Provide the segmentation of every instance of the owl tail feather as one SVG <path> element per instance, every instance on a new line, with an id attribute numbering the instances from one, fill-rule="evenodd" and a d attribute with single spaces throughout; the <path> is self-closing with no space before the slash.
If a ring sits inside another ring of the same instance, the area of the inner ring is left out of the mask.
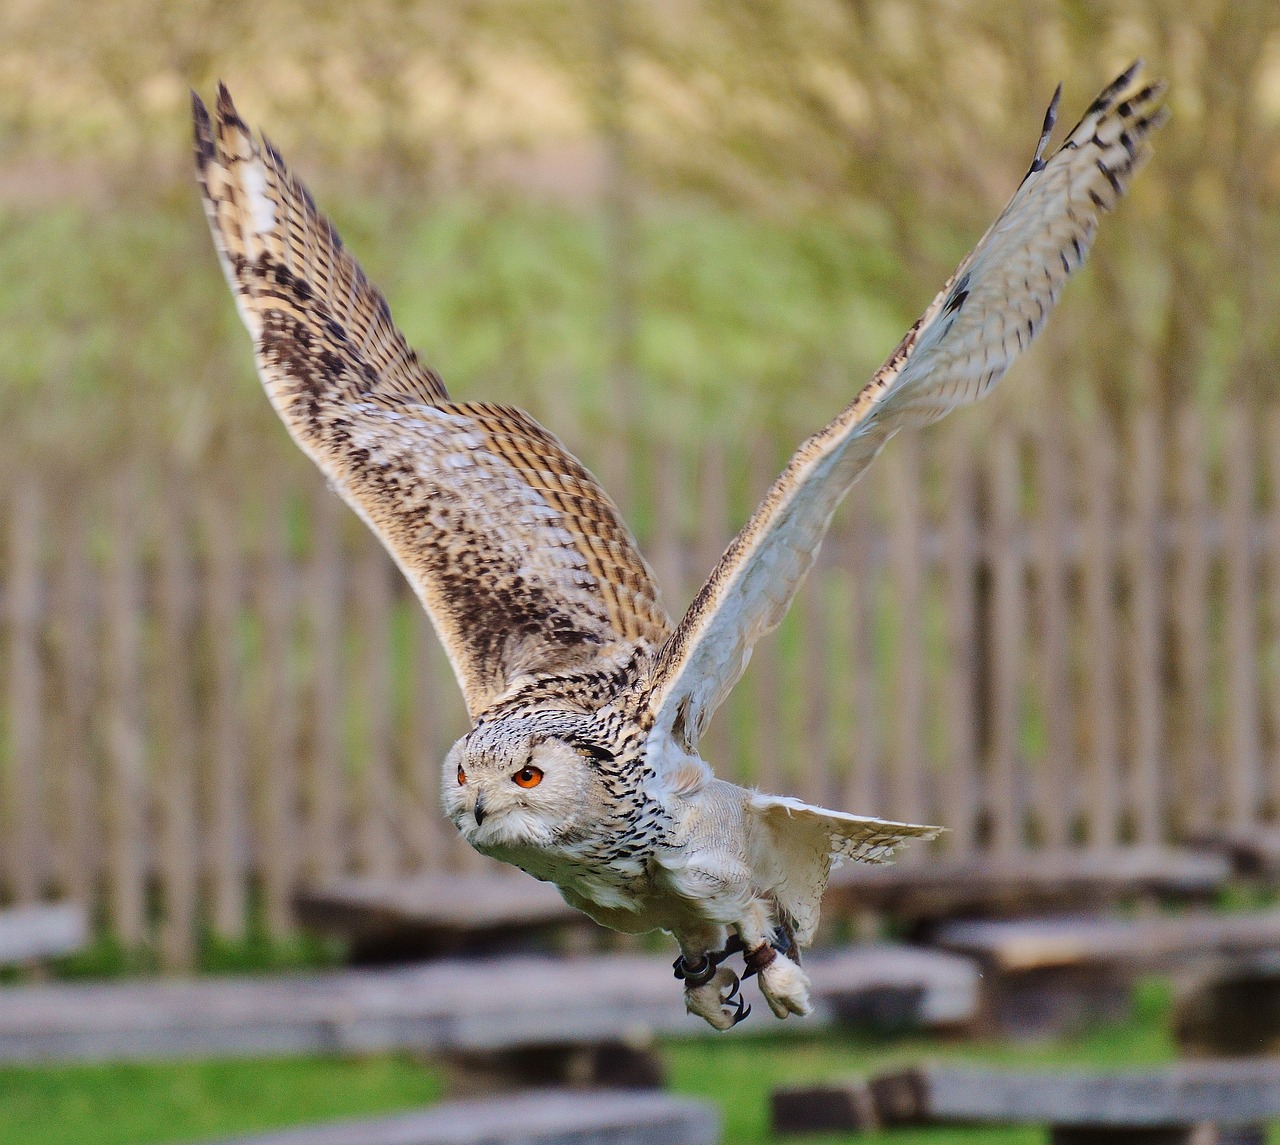
<path id="1" fill-rule="evenodd" d="M 901 844 L 911 839 L 933 839 L 945 828 L 889 821 L 828 810 L 785 797 L 750 792 L 747 805 L 752 866 L 760 883 L 771 891 L 801 946 L 809 945 L 818 924 L 821 900 L 833 865 L 850 860 L 875 863 L 888 862 Z"/>

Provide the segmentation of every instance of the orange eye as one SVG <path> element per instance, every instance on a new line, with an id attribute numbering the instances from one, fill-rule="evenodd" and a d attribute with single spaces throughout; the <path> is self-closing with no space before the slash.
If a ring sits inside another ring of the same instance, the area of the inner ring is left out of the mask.
<path id="1" fill-rule="evenodd" d="M 514 782 L 523 788 L 532 788 L 538 785 L 543 778 L 543 771 L 535 766 L 527 765 L 513 776 Z"/>
<path id="2" fill-rule="evenodd" d="M 459 786 L 465 785 L 467 780 L 465 772 L 460 764 L 457 770 L 457 782 Z"/>

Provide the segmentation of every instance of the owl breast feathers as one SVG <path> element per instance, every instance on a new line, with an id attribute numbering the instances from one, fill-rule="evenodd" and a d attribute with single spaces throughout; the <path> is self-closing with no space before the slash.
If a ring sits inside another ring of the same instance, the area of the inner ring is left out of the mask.
<path id="1" fill-rule="evenodd" d="M 744 669 L 755 642 L 778 625 L 811 566 L 839 501 L 892 436 L 981 398 L 1040 330 L 1067 279 L 1084 261 L 1102 213 L 1114 206 L 1148 153 L 1148 137 L 1165 120 L 1158 83 L 1133 89 L 1136 64 L 1103 91 L 1055 152 L 1045 155 L 1059 100 L 1054 96 L 1029 170 L 1003 211 L 883 365 L 834 419 L 799 447 L 676 625 L 666 613 L 649 567 L 615 506 L 592 475 L 549 432 L 521 410 L 480 402 L 456 402 L 395 328 L 389 308 L 274 147 L 251 133 L 220 86 L 214 115 L 194 96 L 196 169 L 210 228 L 228 283 L 252 340 L 263 388 L 296 442 L 384 543 L 430 616 L 463 690 L 472 726 L 443 761 L 446 813 L 473 846 L 558 885 L 567 900 L 604 924 L 625 931 L 667 930 L 678 940 L 687 1009 L 724 1030 L 748 1013 L 728 959 L 739 952 L 776 1016 L 809 1012 L 808 985 L 797 950 L 812 939 L 831 866 L 843 860 L 882 862 L 907 838 L 930 839 L 938 829 L 832 811 L 718 780 L 697 753 L 700 735 Z"/>

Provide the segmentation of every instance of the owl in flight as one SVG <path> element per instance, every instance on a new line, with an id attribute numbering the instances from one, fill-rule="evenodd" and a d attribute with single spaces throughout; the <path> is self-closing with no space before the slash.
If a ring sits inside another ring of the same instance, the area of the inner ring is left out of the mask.
<path id="1" fill-rule="evenodd" d="M 809 1012 L 809 984 L 797 951 L 811 941 L 832 863 L 886 860 L 904 839 L 933 837 L 937 829 L 830 810 L 720 781 L 698 754 L 699 736 L 746 666 L 755 642 L 778 625 L 815 558 L 835 508 L 882 447 L 898 430 L 927 423 L 986 394 L 1036 335 L 1069 275 L 1084 261 L 1101 214 L 1115 204 L 1148 151 L 1146 139 L 1165 119 L 1159 83 L 1127 93 L 1139 68 L 1136 63 L 1102 92 L 1056 152 L 1044 157 L 1061 89 L 1049 107 L 1030 168 L 1005 209 L 879 370 L 832 422 L 801 445 L 676 624 L 665 613 L 652 575 L 618 510 L 591 474 L 527 413 L 501 405 L 451 400 L 440 377 L 405 343 L 384 300 L 273 146 L 250 133 L 221 85 L 214 118 L 194 96 L 195 162 L 212 234 L 269 398 L 295 440 L 386 546 L 429 614 L 460 683 L 472 725 L 443 760 L 442 797 L 450 819 L 473 847 L 557 885 L 566 900 L 600 923 L 627 933 L 668 930 L 680 945 L 675 967 L 689 1011 L 726 1030 L 747 1014 L 729 958 L 738 952 L 777 1017 Z"/>

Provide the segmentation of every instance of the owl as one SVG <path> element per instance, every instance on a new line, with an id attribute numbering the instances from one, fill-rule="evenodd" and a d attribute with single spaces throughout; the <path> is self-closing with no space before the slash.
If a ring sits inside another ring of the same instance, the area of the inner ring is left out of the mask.
<path id="1" fill-rule="evenodd" d="M 221 85 L 213 117 L 193 94 L 197 174 L 217 253 L 254 347 L 261 383 L 293 438 L 385 545 L 431 618 L 463 691 L 472 726 L 443 759 L 443 808 L 472 847 L 556 885 L 567 901 L 603 925 L 631 934 L 660 929 L 674 936 L 687 1010 L 723 1030 L 746 1016 L 735 954 L 778 1018 L 809 1012 L 809 985 L 798 951 L 812 940 L 832 864 L 885 861 L 904 840 L 931 838 L 939 829 L 831 810 L 719 780 L 697 750 L 709 719 L 743 672 L 756 642 L 778 625 L 814 560 L 835 510 L 849 488 L 895 432 L 927 423 L 986 394 L 1041 328 L 1065 281 L 1084 261 L 1101 214 L 1114 205 L 1148 152 L 1147 138 L 1164 120 L 1161 84 L 1134 87 L 1137 63 L 1104 90 L 1055 153 L 1045 157 L 1061 87 L 1050 105 L 1029 171 L 998 218 L 880 368 L 835 419 L 800 446 L 676 624 L 664 610 L 654 578 L 617 509 L 592 475 L 538 421 L 514 407 L 451 399 L 440 377 L 406 344 L 380 294 L 273 146 L 250 133 Z"/>

